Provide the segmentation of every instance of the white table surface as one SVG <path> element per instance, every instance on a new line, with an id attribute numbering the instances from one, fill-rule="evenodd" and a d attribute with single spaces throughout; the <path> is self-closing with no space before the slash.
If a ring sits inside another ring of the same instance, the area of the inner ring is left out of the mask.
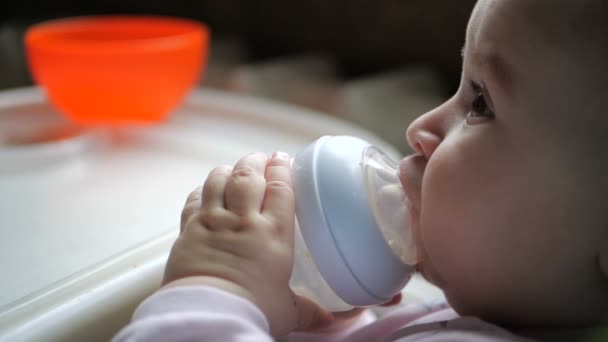
<path id="1" fill-rule="evenodd" d="M 3 273 L 0 295 L 0 339 L 38 340 L 106 339 L 127 319 L 133 306 L 158 285 L 169 247 L 176 236 L 181 209 L 188 193 L 203 182 L 210 169 L 221 164 L 232 164 L 242 156 L 255 151 L 271 152 L 281 150 L 293 154 L 321 135 L 349 134 L 365 138 L 398 158 L 398 153 L 394 148 L 364 129 L 329 116 L 294 107 L 206 89 L 197 89 L 190 94 L 181 108 L 160 125 L 117 129 L 87 130 L 81 137 L 67 141 L 63 146 L 17 148 L 0 146 L 0 268 Z M 43 92 L 36 87 L 0 92 L 0 135 L 49 124 L 60 124 L 65 121 L 46 101 Z M 435 293 L 433 289 L 423 286 L 421 293 Z"/>

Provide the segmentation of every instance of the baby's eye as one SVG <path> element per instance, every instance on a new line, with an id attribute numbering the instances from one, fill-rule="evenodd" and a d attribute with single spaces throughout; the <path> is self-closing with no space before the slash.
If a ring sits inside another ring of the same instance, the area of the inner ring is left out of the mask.
<path id="1" fill-rule="evenodd" d="M 471 120 L 467 123 L 476 123 L 485 120 L 489 119 L 493 119 L 495 115 L 493 111 L 488 104 L 485 96 L 483 87 L 477 83 L 471 82 L 471 87 L 473 91 L 474 95 L 474 99 L 471 104 L 471 108 L 467 115 L 467 120 Z"/>

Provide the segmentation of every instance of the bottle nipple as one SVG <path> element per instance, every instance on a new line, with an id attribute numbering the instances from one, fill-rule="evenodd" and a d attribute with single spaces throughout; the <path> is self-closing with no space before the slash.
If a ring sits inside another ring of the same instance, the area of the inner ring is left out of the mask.
<path id="1" fill-rule="evenodd" d="M 362 159 L 363 174 L 368 196 L 368 201 L 378 227 L 392 251 L 405 264 L 413 266 L 418 262 L 416 246 L 409 220 L 405 193 L 400 182 L 397 163 L 381 150 L 374 146 L 370 146 L 366 150 Z"/>

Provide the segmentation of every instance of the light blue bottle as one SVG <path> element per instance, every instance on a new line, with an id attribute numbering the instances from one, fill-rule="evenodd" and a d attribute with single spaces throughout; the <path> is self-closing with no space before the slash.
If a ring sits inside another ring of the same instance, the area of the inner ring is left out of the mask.
<path id="1" fill-rule="evenodd" d="M 296 204 L 297 225 L 296 229 L 294 265 L 290 285 L 294 292 L 312 299 L 330 311 L 344 311 L 352 308 L 381 304 L 387 302 L 405 286 L 414 272 L 417 256 L 414 240 L 410 229 L 406 199 L 398 177 L 397 163 L 380 150 L 359 138 L 348 136 L 323 136 L 295 156 L 292 165 L 292 173 Z"/>

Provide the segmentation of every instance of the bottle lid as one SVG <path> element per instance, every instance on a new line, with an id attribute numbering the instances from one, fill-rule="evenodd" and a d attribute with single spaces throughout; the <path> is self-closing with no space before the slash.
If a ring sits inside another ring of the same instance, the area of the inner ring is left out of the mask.
<path id="1" fill-rule="evenodd" d="M 296 215 L 303 238 L 319 271 L 335 293 L 347 303 L 354 306 L 364 306 L 380 304 L 388 301 L 404 287 L 415 270 L 415 255 L 406 217 L 407 211 L 394 162 L 380 150 L 359 138 L 347 136 L 323 136 L 295 156 L 292 166 L 294 189 L 296 196 Z M 397 238 L 402 232 L 404 237 Z"/>

